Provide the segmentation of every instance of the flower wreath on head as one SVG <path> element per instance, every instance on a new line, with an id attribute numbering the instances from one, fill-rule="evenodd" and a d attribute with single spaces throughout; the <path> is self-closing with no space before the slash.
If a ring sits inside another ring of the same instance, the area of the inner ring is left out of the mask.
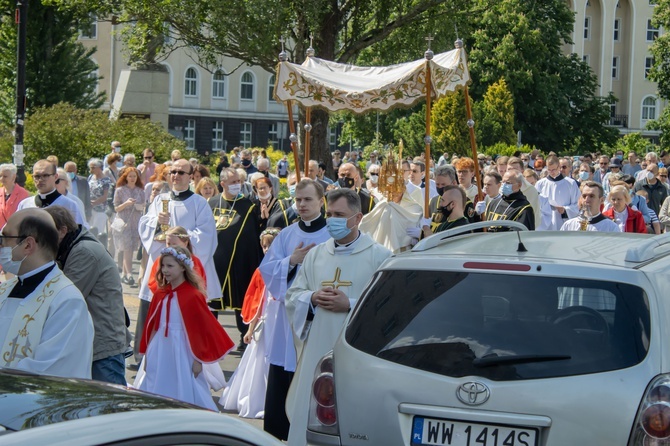
<path id="1" fill-rule="evenodd" d="M 275 237 L 280 233 L 280 229 L 278 228 L 267 228 L 261 232 L 260 237 L 261 238 L 267 235 L 271 235 L 271 236 Z"/>
<path id="2" fill-rule="evenodd" d="M 189 268 L 193 269 L 194 265 L 193 260 L 186 255 L 187 254 L 179 253 L 172 247 L 167 247 L 161 250 L 161 255 L 169 255 L 174 257 L 180 262 L 188 266 Z"/>

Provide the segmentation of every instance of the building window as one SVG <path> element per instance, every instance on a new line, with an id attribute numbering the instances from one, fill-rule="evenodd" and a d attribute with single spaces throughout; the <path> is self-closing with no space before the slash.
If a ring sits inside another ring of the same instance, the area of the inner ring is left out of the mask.
<path id="1" fill-rule="evenodd" d="M 584 54 L 586 55 L 583 55 L 583 62 L 587 64 L 590 64 L 590 56 L 588 54 Z"/>
<path id="2" fill-rule="evenodd" d="M 90 22 L 85 24 L 80 30 L 80 39 L 93 39 L 91 40 L 97 39 L 97 16 L 93 15 L 89 18 Z"/>
<path id="3" fill-rule="evenodd" d="M 647 79 L 654 64 L 654 58 L 652 57 L 646 57 L 645 60 L 645 68 L 644 75 L 645 79 Z"/>
<path id="4" fill-rule="evenodd" d="M 273 146 L 274 150 L 279 148 L 278 127 L 278 123 L 274 123 L 269 125 L 268 135 L 268 139 L 269 143 Z"/>
<path id="5" fill-rule="evenodd" d="M 186 70 L 185 77 L 185 96 L 192 97 L 197 96 L 197 88 L 198 78 L 197 80 L 198 75 L 196 69 L 191 67 Z"/>
<path id="6" fill-rule="evenodd" d="M 586 40 L 590 40 L 591 30 L 591 17 L 586 16 L 584 20 L 584 39 Z"/>
<path id="7" fill-rule="evenodd" d="M 253 75 L 249 72 L 245 72 L 241 78 L 241 100 L 254 100 L 254 80 Z"/>
<path id="8" fill-rule="evenodd" d="M 225 99 L 225 74 L 222 70 L 217 70 L 213 75 L 212 93 L 212 97 L 216 99 Z"/>
<path id="9" fill-rule="evenodd" d="M 647 120 L 651 120 L 656 119 L 656 99 L 650 96 L 645 98 L 642 103 L 642 120 L 646 121 Z"/>
<path id="10" fill-rule="evenodd" d="M 268 101 L 273 101 L 274 99 L 274 89 L 276 77 L 275 75 L 271 75 L 268 84 Z"/>
<path id="11" fill-rule="evenodd" d="M 646 37 L 647 42 L 651 42 L 658 38 L 659 36 L 659 29 L 653 26 L 652 24 L 652 20 L 648 18 L 647 22 Z"/>
<path id="12" fill-rule="evenodd" d="M 620 41 L 621 20 L 622 19 L 615 19 L 614 23 L 613 40 L 616 42 Z"/>
<path id="13" fill-rule="evenodd" d="M 195 141 L 196 121 L 192 119 L 188 119 L 185 121 L 184 134 L 184 140 L 189 150 L 194 150 L 195 146 Z"/>
<path id="14" fill-rule="evenodd" d="M 240 139 L 240 144 L 245 148 L 251 147 L 252 141 L 252 124 L 248 122 L 241 122 Z"/>
<path id="15" fill-rule="evenodd" d="M 616 113 L 616 100 L 612 100 L 610 104 L 610 115 L 611 117 L 615 117 Z"/>
<path id="16" fill-rule="evenodd" d="M 212 150 L 219 151 L 224 149 L 224 141 L 223 137 L 224 133 L 224 126 L 222 121 L 216 121 L 213 123 L 212 134 Z"/>
<path id="17" fill-rule="evenodd" d="M 612 78 L 614 79 L 618 79 L 619 77 L 619 56 L 614 56 L 612 62 Z"/>

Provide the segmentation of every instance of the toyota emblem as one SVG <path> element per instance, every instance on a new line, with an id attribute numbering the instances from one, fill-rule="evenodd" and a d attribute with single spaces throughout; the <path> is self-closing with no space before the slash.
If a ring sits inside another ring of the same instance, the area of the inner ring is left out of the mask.
<path id="1" fill-rule="evenodd" d="M 490 390 L 484 383 L 471 381 L 462 384 L 457 388 L 456 395 L 457 397 L 462 403 L 473 406 L 484 404 L 490 398 Z"/>

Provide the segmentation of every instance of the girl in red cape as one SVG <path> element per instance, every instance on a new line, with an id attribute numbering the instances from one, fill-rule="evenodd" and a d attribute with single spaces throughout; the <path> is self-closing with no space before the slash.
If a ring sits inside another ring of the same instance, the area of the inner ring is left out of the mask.
<path id="1" fill-rule="evenodd" d="M 140 346 L 140 352 L 145 354 L 135 382 L 137 388 L 183 401 L 216 411 L 217 407 L 212 398 L 211 389 L 218 390 L 225 385 L 225 379 L 218 363 L 235 345 L 210 311 L 206 303 L 205 291 L 201 280 L 193 270 L 194 264 L 189 251 L 181 247 L 167 247 L 161 251 L 160 268 L 155 277 L 159 287 L 152 298 Z"/>

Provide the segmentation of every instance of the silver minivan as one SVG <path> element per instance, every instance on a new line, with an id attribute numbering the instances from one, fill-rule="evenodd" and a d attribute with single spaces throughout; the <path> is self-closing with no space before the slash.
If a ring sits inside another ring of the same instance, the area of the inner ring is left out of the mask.
<path id="1" fill-rule="evenodd" d="M 493 233 L 469 232 L 488 223 L 480 223 L 437 234 L 422 241 L 411 251 L 388 259 L 380 268 L 355 306 L 331 354 L 322 359 L 315 372 L 307 435 L 308 445 L 339 445 L 562 446 L 571 445 L 670 445 L 670 362 L 666 340 L 670 340 L 670 234 L 653 236 L 625 233 L 571 232 L 529 232 L 513 222 L 497 222 L 514 231 Z"/>

